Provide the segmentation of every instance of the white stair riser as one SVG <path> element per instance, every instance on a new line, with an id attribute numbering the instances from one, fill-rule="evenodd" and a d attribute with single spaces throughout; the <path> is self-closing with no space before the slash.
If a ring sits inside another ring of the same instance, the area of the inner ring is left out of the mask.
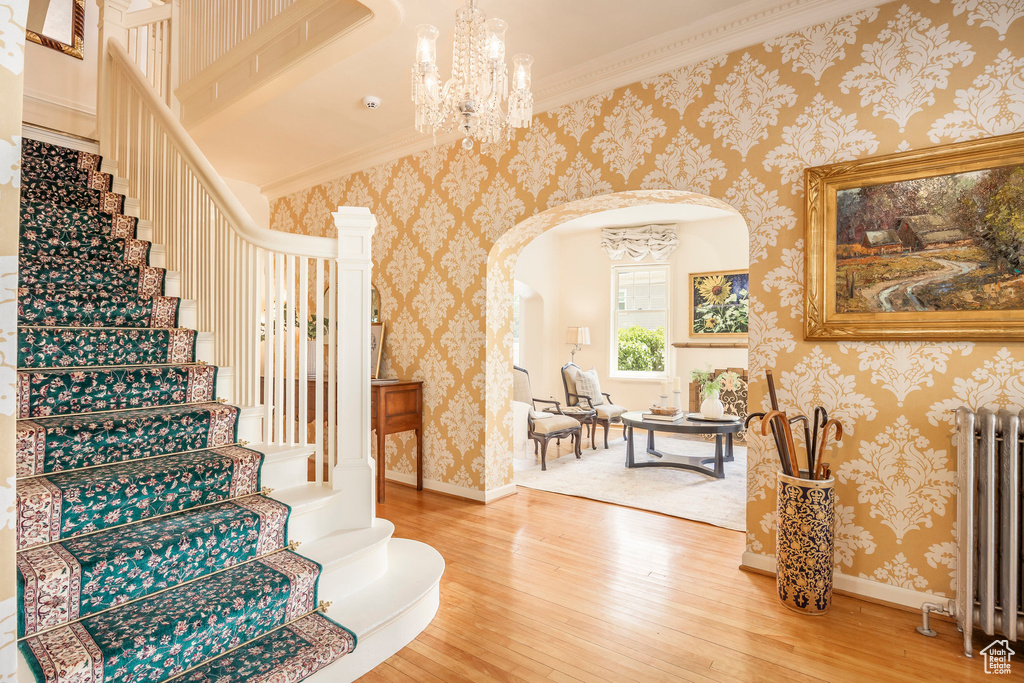
<path id="1" fill-rule="evenodd" d="M 140 205 L 138 200 L 132 197 L 126 197 L 124 204 L 124 215 L 130 216 L 138 218 L 140 215 Z"/>
<path id="2" fill-rule="evenodd" d="M 239 416 L 238 425 L 238 440 L 250 443 L 259 443 L 262 439 L 262 414 L 258 411 L 242 411 Z"/>
<path id="3" fill-rule="evenodd" d="M 213 365 L 214 353 L 214 338 L 213 333 L 205 332 L 201 332 L 197 334 L 195 350 L 195 357 L 197 361 L 203 361 Z M 182 328 L 187 326 L 180 325 Z"/>
<path id="4" fill-rule="evenodd" d="M 153 242 L 153 230 L 152 223 L 147 220 L 140 220 L 137 225 L 136 234 L 137 239 Z"/>
<path id="5" fill-rule="evenodd" d="M 300 506 L 293 509 L 289 522 L 289 538 L 305 542 L 310 542 L 332 533 L 337 530 L 338 508 L 338 498 L 334 498 L 329 504 L 321 506 Z"/>
<path id="6" fill-rule="evenodd" d="M 268 486 L 276 490 L 281 490 L 301 485 L 307 482 L 308 475 L 307 468 L 307 454 L 285 458 L 268 458 L 263 467 L 261 480 L 264 486 Z M 259 444 L 250 446 L 256 450 L 260 450 Z"/>
<path id="7" fill-rule="evenodd" d="M 152 245 L 150 249 L 149 258 L 149 265 L 160 268 L 166 268 L 166 255 L 165 248 L 161 245 Z"/>
<path id="8" fill-rule="evenodd" d="M 178 327 L 189 329 L 198 329 L 198 312 L 195 300 L 184 299 L 180 301 L 178 316 Z"/>
<path id="9" fill-rule="evenodd" d="M 321 578 L 320 588 L 321 598 L 332 601 L 339 601 L 345 597 L 355 593 L 384 575 L 388 569 L 388 550 L 386 541 L 368 550 L 359 556 L 349 559 L 335 566 L 326 567 Z M 327 593 L 331 597 L 324 597 Z"/>
<path id="10" fill-rule="evenodd" d="M 217 374 L 215 392 L 215 396 L 224 400 L 230 404 L 234 398 L 234 373 L 231 368 L 219 367 Z"/>
<path id="11" fill-rule="evenodd" d="M 164 281 L 164 295 L 170 297 L 181 297 L 181 275 L 176 271 L 166 271 Z"/>

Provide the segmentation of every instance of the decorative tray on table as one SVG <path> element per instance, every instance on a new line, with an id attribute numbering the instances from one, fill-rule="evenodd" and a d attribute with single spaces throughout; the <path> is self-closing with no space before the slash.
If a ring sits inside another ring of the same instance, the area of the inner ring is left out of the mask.
<path id="1" fill-rule="evenodd" d="M 648 410 L 651 414 L 658 415 L 663 415 L 667 416 L 671 415 L 675 415 L 680 412 L 678 408 L 674 407 L 660 407 L 652 405 Z"/>
<path id="2" fill-rule="evenodd" d="M 700 412 L 695 412 L 688 415 L 688 419 L 695 421 L 714 422 L 724 422 L 726 423 L 739 421 L 741 419 L 734 415 L 727 414 L 717 418 L 704 417 Z"/>

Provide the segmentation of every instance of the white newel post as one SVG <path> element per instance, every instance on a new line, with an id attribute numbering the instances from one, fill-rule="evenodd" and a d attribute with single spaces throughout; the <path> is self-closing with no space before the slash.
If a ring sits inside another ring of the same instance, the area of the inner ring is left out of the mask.
<path id="1" fill-rule="evenodd" d="M 365 528 L 371 525 L 375 516 L 375 473 L 370 440 L 370 344 L 371 240 L 377 221 L 366 207 L 340 207 L 333 214 L 337 231 L 338 250 L 337 307 L 336 315 L 338 335 L 337 366 L 337 462 L 332 471 L 331 480 L 335 489 L 344 489 L 342 528 Z"/>

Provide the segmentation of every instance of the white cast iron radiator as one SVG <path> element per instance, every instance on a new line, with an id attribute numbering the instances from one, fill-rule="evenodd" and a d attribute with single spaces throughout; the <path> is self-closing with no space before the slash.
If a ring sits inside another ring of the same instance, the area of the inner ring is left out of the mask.
<path id="1" fill-rule="evenodd" d="M 989 636 L 999 633 L 1012 641 L 1024 636 L 1024 554 L 1022 550 L 1022 467 L 1024 411 L 1018 413 L 1002 410 L 997 413 L 984 409 L 974 412 L 964 406 L 956 410 L 958 465 L 956 596 L 948 605 L 925 605 L 923 633 L 932 636 L 926 619 L 929 611 L 950 612 L 964 636 L 964 653 L 972 657 L 973 628 L 979 629 Z"/>

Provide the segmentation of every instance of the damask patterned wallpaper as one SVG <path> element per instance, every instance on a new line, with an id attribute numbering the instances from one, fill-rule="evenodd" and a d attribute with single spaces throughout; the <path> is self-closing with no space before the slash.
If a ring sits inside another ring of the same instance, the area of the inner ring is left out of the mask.
<path id="1" fill-rule="evenodd" d="M 330 236 L 330 210 L 341 203 L 370 207 L 381 222 L 374 240 L 375 277 L 388 327 L 386 350 L 389 374 L 426 380 L 425 478 L 465 490 L 495 490 L 511 481 L 503 456 L 510 417 L 505 408 L 510 277 L 519 248 L 553 222 L 549 209 L 599 195 L 635 190 L 684 189 L 723 200 L 744 215 L 751 233 L 751 404 L 764 405 L 763 370 L 774 367 L 784 408 L 805 411 L 820 403 L 847 426 L 848 435 L 832 461 L 837 471 L 840 521 L 836 562 L 843 573 L 910 589 L 949 593 L 952 567 L 955 469 L 950 409 L 959 405 L 1024 406 L 1024 353 L 1019 346 L 993 343 L 811 343 L 802 341 L 803 253 L 803 167 L 1024 130 L 1024 20 L 1022 0 L 915 0 L 891 3 L 690 66 L 540 115 L 507 147 L 468 152 L 450 144 L 294 193 L 272 203 L 272 225 L 280 230 Z M 752 439 L 748 488 L 748 550 L 768 555 L 774 554 L 774 479 L 777 462 L 760 439 Z M 388 469 L 412 472 L 411 440 L 399 438 L 388 443 Z M 509 230 L 537 213 L 536 220 Z M 579 207 L 563 206 L 567 217 Z"/>
<path id="2" fill-rule="evenodd" d="M 15 407 L 16 403 L 18 238 L 20 182 L 21 129 L 25 27 L 29 0 L 0 0 L 0 103 L 0 192 L 0 455 L 0 582 L 0 682 L 17 681 L 15 546 Z"/>

